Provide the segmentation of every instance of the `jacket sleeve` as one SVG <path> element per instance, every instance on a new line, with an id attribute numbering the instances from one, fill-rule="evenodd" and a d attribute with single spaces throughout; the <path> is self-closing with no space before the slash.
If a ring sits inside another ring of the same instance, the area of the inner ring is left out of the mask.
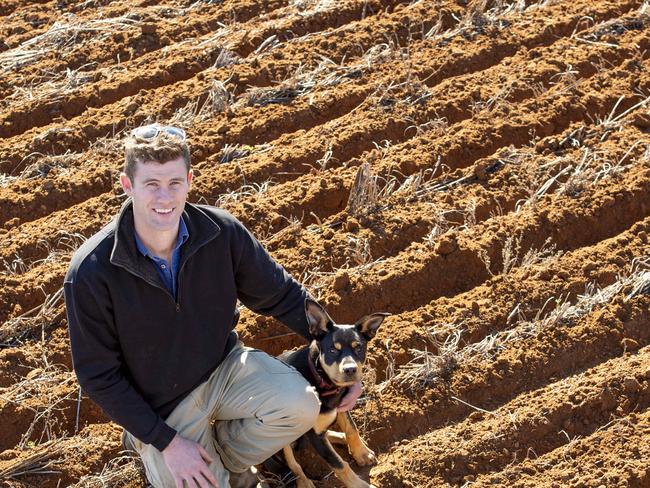
<path id="1" fill-rule="evenodd" d="M 81 386 L 88 396 L 99 405 L 108 416 L 141 441 L 162 450 L 169 444 L 176 433 L 150 406 L 134 388 L 124 373 L 118 337 L 115 331 L 113 315 L 108 289 L 90 277 L 83 276 L 80 271 L 76 273 L 69 273 L 64 284 L 64 290 L 74 370 Z"/>
<path id="2" fill-rule="evenodd" d="M 309 296 L 306 290 L 295 280 L 291 277 L 281 265 L 277 263 L 257 240 L 239 221 L 232 217 L 234 230 L 233 241 L 233 254 L 235 258 L 235 276 L 239 300 L 248 308 L 259 314 L 273 316 L 291 329 L 309 340 L 311 339 L 305 313 L 305 299 Z"/>

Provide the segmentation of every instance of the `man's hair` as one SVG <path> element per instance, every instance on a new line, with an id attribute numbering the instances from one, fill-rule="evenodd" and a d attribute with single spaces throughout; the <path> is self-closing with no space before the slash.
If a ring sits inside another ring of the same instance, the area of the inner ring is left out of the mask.
<path id="1" fill-rule="evenodd" d="M 128 136 L 125 140 L 125 161 L 123 170 L 130 180 L 133 181 L 137 164 L 147 162 L 155 162 L 163 164 L 182 156 L 188 172 L 190 168 L 190 151 L 187 142 L 179 138 L 162 131 L 151 139 L 145 139 L 132 136 Z"/>

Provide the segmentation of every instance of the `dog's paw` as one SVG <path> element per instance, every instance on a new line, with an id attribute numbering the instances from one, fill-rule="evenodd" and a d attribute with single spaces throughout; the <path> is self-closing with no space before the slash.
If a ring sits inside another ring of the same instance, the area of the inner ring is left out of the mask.
<path id="1" fill-rule="evenodd" d="M 296 487 L 299 488 L 315 488 L 315 486 L 312 481 L 307 478 L 304 478 L 300 477 L 296 479 Z"/>
<path id="2" fill-rule="evenodd" d="M 374 452 L 368 448 L 364 446 L 364 448 L 352 453 L 357 465 L 362 466 L 374 465 L 377 461 L 376 456 Z"/>

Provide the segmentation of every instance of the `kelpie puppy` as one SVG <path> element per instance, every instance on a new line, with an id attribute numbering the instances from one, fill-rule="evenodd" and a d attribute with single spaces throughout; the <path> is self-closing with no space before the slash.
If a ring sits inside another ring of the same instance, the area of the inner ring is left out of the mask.
<path id="1" fill-rule="evenodd" d="M 361 380 L 362 370 L 366 355 L 367 342 L 374 337 L 378 328 L 388 314 L 376 313 L 363 317 L 353 325 L 336 325 L 323 308 L 313 300 L 307 299 L 305 305 L 310 332 L 313 338 L 311 344 L 296 351 L 282 354 L 280 359 L 296 368 L 318 391 L 321 402 L 320 414 L 316 423 L 312 430 L 305 434 L 319 455 L 325 460 L 347 487 L 354 488 L 371 488 L 369 484 L 359 478 L 331 446 L 330 442 L 347 443 L 350 452 L 358 465 L 366 465 L 374 463 L 376 459 L 373 451 L 369 449 L 360 436 L 349 412 L 339 413 L 337 409 L 349 386 Z M 283 449 L 287 464 L 296 477 L 298 488 L 314 488 L 313 484 L 305 475 L 295 458 L 290 444 Z M 331 432 L 327 430 L 336 420 L 343 432 Z"/>

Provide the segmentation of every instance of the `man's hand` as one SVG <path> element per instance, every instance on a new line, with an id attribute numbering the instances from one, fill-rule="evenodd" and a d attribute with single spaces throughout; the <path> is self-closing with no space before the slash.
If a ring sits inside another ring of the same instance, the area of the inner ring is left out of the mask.
<path id="1" fill-rule="evenodd" d="M 342 399 L 337 409 L 338 412 L 344 412 L 352 409 L 355 405 L 362 392 L 362 382 L 357 382 L 348 387 L 348 392 Z"/>
<path id="2" fill-rule="evenodd" d="M 175 482 L 176 488 L 184 488 L 184 481 L 189 488 L 201 487 L 199 488 L 219 487 L 218 483 L 213 473 L 209 470 L 208 466 L 213 460 L 209 453 L 199 444 L 184 438 L 177 434 L 166 448 L 162 452 L 166 464 L 172 475 Z"/>

